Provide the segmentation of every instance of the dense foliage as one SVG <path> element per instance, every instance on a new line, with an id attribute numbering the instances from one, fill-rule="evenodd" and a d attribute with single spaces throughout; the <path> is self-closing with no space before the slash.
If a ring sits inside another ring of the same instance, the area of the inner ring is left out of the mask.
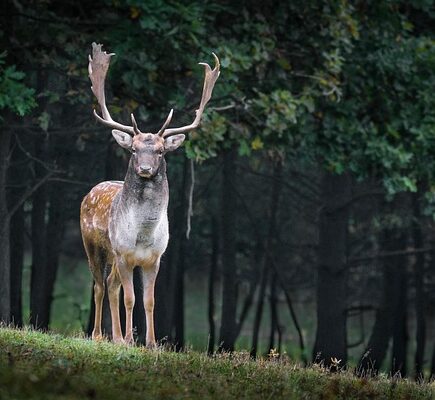
<path id="1" fill-rule="evenodd" d="M 36 104 L 34 97 L 34 90 L 25 86 L 22 82 L 25 76 L 24 72 L 17 71 L 16 65 L 6 66 L 5 63 L 6 52 L 5 53 L 0 54 L 0 109 L 4 110 L 5 109 L 9 110 L 21 116 L 22 116 L 29 112 Z"/>
<path id="2" fill-rule="evenodd" d="M 389 191 L 416 190 L 417 180 L 429 173 L 425 158 L 432 150 L 431 130 L 434 110 L 431 89 L 433 85 L 434 50 L 430 2 L 363 2 L 359 3 L 310 1 L 303 5 L 290 2 L 259 3 L 249 2 L 235 6 L 230 3 L 141 1 L 115 2 L 108 0 L 92 3 L 93 15 L 82 16 L 86 2 L 79 6 L 35 2 L 34 7 L 18 9 L 15 16 L 27 29 L 18 24 L 14 29 L 14 42 L 12 59 L 68 76 L 68 87 L 63 90 L 62 100 L 72 104 L 92 102 L 88 88 L 85 54 L 93 40 L 105 43 L 107 50 L 116 53 L 110 78 L 114 94 L 113 113 L 121 118 L 135 111 L 143 126 L 153 128 L 163 120 L 170 107 L 174 107 L 178 124 L 190 119 L 180 112 L 195 108 L 199 86 L 192 90 L 192 74 L 200 82 L 201 70 L 194 67 L 198 60 L 209 60 L 212 50 L 221 58 L 223 75 L 215 93 L 215 107 L 229 108 L 221 112 L 209 111 L 207 124 L 193 136 L 188 146 L 188 156 L 201 161 L 218 154 L 219 149 L 234 140 L 242 156 L 263 148 L 278 148 L 295 157 L 305 157 L 311 161 L 323 160 L 325 167 L 338 173 L 348 170 L 360 177 L 376 176 L 384 179 Z M 43 87 L 38 94 L 38 99 L 60 100 L 58 91 Z M 9 66 L 4 73 L 4 84 L 22 79 L 22 75 Z M 47 127 L 50 116 L 40 116 L 39 123 Z M 23 91 L 21 113 L 29 93 Z M 8 41 L 4 31 L 3 42 Z"/>

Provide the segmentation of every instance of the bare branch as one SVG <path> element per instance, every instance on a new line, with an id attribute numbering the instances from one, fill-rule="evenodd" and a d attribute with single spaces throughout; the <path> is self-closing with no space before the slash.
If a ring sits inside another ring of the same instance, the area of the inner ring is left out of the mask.
<path id="1" fill-rule="evenodd" d="M 349 259 L 348 264 L 356 264 L 383 258 L 398 256 L 411 256 L 424 253 L 430 253 L 435 251 L 435 248 L 419 248 L 415 249 L 412 249 L 384 252 L 374 255 L 363 257 L 353 258 Z"/>
<path id="2" fill-rule="evenodd" d="M 19 134 L 15 134 L 15 142 L 20 150 L 24 153 L 26 157 L 34 161 L 39 164 L 45 169 L 53 173 L 56 173 L 63 172 L 52 168 L 52 166 L 44 161 L 34 156 L 27 151 L 22 144 L 19 138 Z"/>
<path id="3" fill-rule="evenodd" d="M 210 107 L 209 110 L 214 111 L 224 111 L 236 108 L 236 104 L 235 103 L 231 103 L 225 106 L 217 107 Z"/>
<path id="4" fill-rule="evenodd" d="M 195 183 L 194 162 L 191 158 L 190 163 L 191 179 L 189 191 L 188 205 L 187 218 L 187 223 L 186 238 L 189 239 L 191 230 L 191 218 L 193 215 L 193 196 Z"/>
<path id="5" fill-rule="evenodd" d="M 9 210 L 7 218 L 8 216 L 9 220 L 19 208 L 36 190 L 50 179 L 50 177 L 57 171 L 49 171 L 46 175 L 39 180 L 35 185 L 27 190 L 26 191 L 16 202 L 13 207 Z"/>

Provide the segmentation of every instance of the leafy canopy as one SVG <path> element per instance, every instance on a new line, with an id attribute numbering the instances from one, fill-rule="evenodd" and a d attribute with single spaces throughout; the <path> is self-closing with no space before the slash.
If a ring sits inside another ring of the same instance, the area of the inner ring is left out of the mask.
<path id="1" fill-rule="evenodd" d="M 35 90 L 26 86 L 24 82 L 25 74 L 22 72 L 17 70 L 15 65 L 11 65 L 7 66 L 5 62 L 6 52 L 0 53 L 0 110 L 7 109 L 20 116 L 23 116 L 30 111 L 36 106 L 35 96 Z"/>
<path id="2" fill-rule="evenodd" d="M 211 51 L 221 58 L 222 72 L 201 129 L 192 133 L 186 147 L 188 156 L 200 161 L 216 156 L 224 147 L 237 146 L 241 155 L 249 156 L 254 152 L 279 153 L 300 162 L 317 163 L 336 173 L 350 172 L 359 178 L 373 177 L 381 179 L 390 193 L 405 190 L 415 190 L 422 179 L 433 183 L 434 126 L 435 112 L 433 91 L 435 69 L 434 22 L 433 1 L 380 1 L 312 0 L 305 2 L 262 2 L 258 1 L 224 2 L 183 1 L 98 0 L 88 4 L 93 13 L 85 20 L 77 18 L 74 6 L 56 8 L 50 1 L 37 3 L 26 21 L 26 27 L 15 40 L 23 45 L 15 56 L 22 61 L 65 73 L 70 81 L 70 88 L 62 99 L 76 106 L 92 104 L 86 68 L 86 54 L 92 41 L 104 43 L 107 50 L 116 52 L 109 75 L 109 101 L 113 115 L 120 120 L 129 121 L 129 113 L 134 112 L 143 128 L 153 130 L 161 126 L 170 108 L 175 108 L 174 126 L 189 123 L 199 102 L 203 72 L 197 61 L 212 61 Z M 33 91 L 25 88 L 13 89 L 14 85 L 23 85 L 23 76 L 12 67 L 2 67 L 2 107 L 9 103 L 20 114 L 31 108 Z M 37 95 L 52 97 L 49 91 Z M 37 19 L 53 22 L 42 25 Z"/>

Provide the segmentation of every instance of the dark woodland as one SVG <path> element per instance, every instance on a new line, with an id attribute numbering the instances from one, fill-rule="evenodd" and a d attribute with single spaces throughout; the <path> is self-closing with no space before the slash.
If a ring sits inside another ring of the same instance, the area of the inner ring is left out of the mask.
<path id="1" fill-rule="evenodd" d="M 319 362 L 333 369 L 348 367 L 359 373 L 384 373 L 428 380 L 435 374 L 435 78 L 435 7 L 432 0 L 306 1 L 181 1 L 177 0 L 5 1 L 0 6 L 0 319 L 7 324 L 71 333 L 80 330 L 90 334 L 93 326 L 92 282 L 80 233 L 80 205 L 84 196 L 100 181 L 124 179 L 130 155 L 113 140 L 110 129 L 94 121 L 93 108 L 100 110 L 90 88 L 87 67 L 92 42 L 101 43 L 113 57 L 106 84 L 107 105 L 115 119 L 129 124 L 132 112 L 142 129 L 156 133 L 173 107 L 173 127 L 191 123 L 202 91 L 203 69 L 197 62 L 213 63 L 213 52 L 219 56 L 222 71 L 199 128 L 188 133 L 184 146 L 166 157 L 170 194 L 168 214 L 170 237 L 157 280 L 155 296 L 156 340 L 180 350 L 190 347 L 209 352 L 247 350 L 253 358 L 269 354 L 286 355 L 303 363 Z M 145 344 L 145 319 L 139 272 L 135 272 L 134 336 L 138 344 Z M 111 337 L 110 314 L 106 295 L 103 310 L 103 333 Z"/>

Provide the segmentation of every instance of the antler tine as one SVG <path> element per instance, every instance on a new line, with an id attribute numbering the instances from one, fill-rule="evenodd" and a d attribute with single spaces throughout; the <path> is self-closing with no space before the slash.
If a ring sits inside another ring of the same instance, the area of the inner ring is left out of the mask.
<path id="1" fill-rule="evenodd" d="M 163 135 L 167 127 L 170 123 L 173 115 L 173 109 L 171 109 L 165 122 L 161 128 L 158 132 L 157 135 L 164 137 Z"/>
<path id="2" fill-rule="evenodd" d="M 105 125 L 125 132 L 134 135 L 135 133 L 134 128 L 131 126 L 124 125 L 117 122 L 112 119 L 106 105 L 105 96 L 105 80 L 110 63 L 110 58 L 115 54 L 113 53 L 108 54 L 102 51 L 102 45 L 94 42 L 92 45 L 92 58 L 89 54 L 89 64 L 88 66 L 89 76 L 92 83 L 91 89 L 96 97 L 101 109 L 102 117 L 94 110 L 94 114 L 98 121 Z"/>
<path id="3" fill-rule="evenodd" d="M 199 107 L 196 111 L 196 116 L 192 124 L 185 126 L 177 128 L 173 128 L 164 130 L 161 134 L 162 137 L 166 137 L 191 130 L 197 128 L 201 120 L 202 115 L 206 105 L 210 99 L 212 94 L 215 83 L 218 78 L 220 74 L 220 62 L 218 58 L 215 53 L 212 53 L 214 57 L 215 61 L 215 66 L 213 70 L 211 68 L 207 63 L 198 63 L 204 66 L 205 71 L 205 75 L 202 95 L 201 100 Z"/>
<path id="4" fill-rule="evenodd" d="M 135 118 L 133 113 L 131 113 L 131 117 L 134 133 L 136 135 L 137 135 L 141 133 L 142 133 L 138 128 Z"/>

